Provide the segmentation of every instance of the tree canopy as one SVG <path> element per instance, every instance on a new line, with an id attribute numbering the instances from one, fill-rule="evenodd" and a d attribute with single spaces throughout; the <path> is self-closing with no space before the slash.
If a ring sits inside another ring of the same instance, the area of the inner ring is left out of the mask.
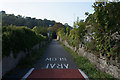
<path id="1" fill-rule="evenodd" d="M 49 27 L 51 25 L 52 27 L 55 23 L 55 21 L 51 20 L 53 21 L 45 19 L 44 20 L 40 19 L 33 18 L 29 17 L 24 17 L 20 15 L 15 16 L 14 14 L 6 14 L 6 12 L 5 11 L 1 11 L 0 13 L 2 13 L 2 24 L 3 26 L 7 26 L 13 24 L 11 25 L 22 26 L 26 26 L 32 29 L 35 25 L 36 26 Z"/>

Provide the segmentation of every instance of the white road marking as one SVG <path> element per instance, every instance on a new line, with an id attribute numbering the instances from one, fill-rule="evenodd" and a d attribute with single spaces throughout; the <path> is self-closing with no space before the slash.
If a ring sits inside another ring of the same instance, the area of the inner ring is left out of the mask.
<path id="1" fill-rule="evenodd" d="M 65 68 L 68 69 L 68 65 L 69 64 L 65 65 L 67 64 L 64 64 Z"/>
<path id="2" fill-rule="evenodd" d="M 81 74 L 82 74 L 85 79 L 85 80 L 89 80 L 88 76 L 82 71 L 79 69 L 78 69 Z"/>
<path id="3" fill-rule="evenodd" d="M 51 58 L 46 58 L 45 61 L 51 61 Z"/>
<path id="4" fill-rule="evenodd" d="M 67 61 L 67 59 L 65 58 L 46 58 L 45 61 Z"/>
<path id="5" fill-rule="evenodd" d="M 62 61 L 67 61 L 67 59 L 65 58 L 59 58 L 61 62 Z"/>
<path id="6" fill-rule="evenodd" d="M 57 68 L 59 69 L 62 69 L 63 67 L 63 65 L 61 64 L 57 64 Z"/>
<path id="7" fill-rule="evenodd" d="M 54 65 L 50 64 L 51 68 L 55 68 L 53 67 L 57 64 L 52 64 Z"/>
<path id="8" fill-rule="evenodd" d="M 32 72 L 34 69 L 35 68 L 31 68 L 28 72 L 29 73 L 26 73 L 24 77 L 23 76 L 21 80 L 25 80 Z"/>
<path id="9" fill-rule="evenodd" d="M 57 64 L 53 63 L 55 64 L 48 64 L 46 65 L 46 69 L 50 68 L 54 69 L 53 68 L 63 69 L 64 68 L 68 69 L 69 65 L 70 64 Z"/>
<path id="10" fill-rule="evenodd" d="M 61 69 L 65 67 L 67 70 L 69 65 L 70 64 L 47 64 L 46 67 L 47 70 L 49 67 L 53 69 L 54 68 L 56 68 Z M 66 61 L 68 60 L 64 57 L 58 58 L 53 58 L 49 57 L 51 58 L 46 58 L 45 61 L 51 61 L 49 62 L 55 61 L 53 62 L 60 61 Z"/>
<path id="11" fill-rule="evenodd" d="M 50 64 L 47 64 L 46 69 L 48 69 L 49 65 Z"/>
<path id="12" fill-rule="evenodd" d="M 52 58 L 52 61 L 57 61 L 57 58 Z"/>

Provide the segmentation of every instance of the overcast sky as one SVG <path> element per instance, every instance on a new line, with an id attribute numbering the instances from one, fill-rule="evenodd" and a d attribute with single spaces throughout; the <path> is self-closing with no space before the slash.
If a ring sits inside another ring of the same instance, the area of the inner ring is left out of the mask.
<path id="1" fill-rule="evenodd" d="M 56 22 L 67 23 L 71 26 L 73 26 L 73 23 L 76 19 L 78 17 L 81 19 L 85 19 L 85 12 L 93 13 L 94 11 L 92 7 L 92 5 L 94 1 L 95 0 L 83 0 L 85 1 L 81 0 L 55 0 L 57 1 L 53 0 L 3 0 L 1 1 L 0 2 L 0 11 L 3 10 L 7 12 L 5 13 L 12 14 L 26 16 L 30 17 L 34 17 L 38 19 L 43 19 L 45 18 L 49 20 L 55 20 Z"/>

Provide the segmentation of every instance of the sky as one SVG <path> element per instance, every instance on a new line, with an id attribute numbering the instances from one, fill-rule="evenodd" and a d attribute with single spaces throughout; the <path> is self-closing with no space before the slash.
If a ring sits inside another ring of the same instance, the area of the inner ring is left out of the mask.
<path id="1" fill-rule="evenodd" d="M 45 18 L 49 20 L 55 20 L 56 22 L 67 23 L 71 26 L 73 26 L 73 22 L 77 20 L 77 17 L 79 17 L 79 19 L 84 19 L 87 17 L 83 14 L 85 14 L 85 12 L 93 13 L 94 12 L 94 8 L 93 10 L 92 5 L 94 1 L 92 0 L 83 0 L 85 1 L 81 0 L 55 0 L 57 1 L 53 0 L 2 0 L 2 1 L 0 0 L 0 11 L 4 10 L 8 14 L 12 14 L 19 15 L 40 19 L 45 19 Z"/>

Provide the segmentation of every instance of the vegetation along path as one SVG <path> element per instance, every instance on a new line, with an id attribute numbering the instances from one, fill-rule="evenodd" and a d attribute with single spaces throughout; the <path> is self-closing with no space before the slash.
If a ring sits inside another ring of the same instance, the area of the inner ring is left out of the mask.
<path id="1" fill-rule="evenodd" d="M 45 78 L 50 79 L 48 78 L 52 79 L 55 78 L 53 79 L 57 79 L 59 78 L 63 80 L 64 79 L 74 79 L 72 80 L 76 79 L 74 80 L 79 79 L 79 80 L 81 79 L 83 80 L 88 77 L 79 69 L 78 68 L 77 66 L 72 59 L 72 58 L 69 53 L 65 51 L 63 47 L 55 40 L 53 40 L 49 46 L 47 48 L 41 59 L 40 59 L 34 67 L 35 68 L 31 68 L 26 74 L 23 78 L 24 79 L 33 79 L 37 78 L 41 79 Z"/>

